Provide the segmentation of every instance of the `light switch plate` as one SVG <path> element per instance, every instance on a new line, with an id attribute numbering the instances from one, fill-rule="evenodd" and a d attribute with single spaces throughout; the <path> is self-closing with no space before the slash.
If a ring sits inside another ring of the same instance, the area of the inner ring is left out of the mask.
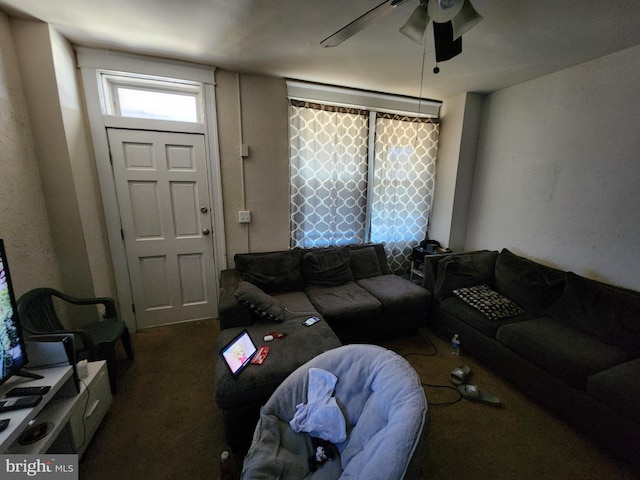
<path id="1" fill-rule="evenodd" d="M 239 223 L 250 223 L 251 221 L 251 212 L 249 211 L 239 211 Z"/>

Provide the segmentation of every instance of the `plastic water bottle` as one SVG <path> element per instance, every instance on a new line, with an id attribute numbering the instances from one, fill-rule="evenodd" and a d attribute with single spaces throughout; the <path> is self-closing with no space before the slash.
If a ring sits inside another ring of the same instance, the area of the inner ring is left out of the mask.
<path id="1" fill-rule="evenodd" d="M 460 343 L 459 335 L 455 334 L 452 339 L 451 344 L 451 354 L 458 356 L 460 355 Z"/>
<path id="2" fill-rule="evenodd" d="M 223 451 L 220 458 L 220 480 L 233 480 L 234 478 L 233 468 L 229 451 Z"/>

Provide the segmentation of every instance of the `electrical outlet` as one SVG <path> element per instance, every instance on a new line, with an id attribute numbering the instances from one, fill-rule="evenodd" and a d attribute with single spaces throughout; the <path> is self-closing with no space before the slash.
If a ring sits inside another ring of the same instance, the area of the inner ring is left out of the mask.
<path id="1" fill-rule="evenodd" d="M 251 221 L 251 212 L 249 211 L 239 211 L 239 223 L 250 223 Z"/>

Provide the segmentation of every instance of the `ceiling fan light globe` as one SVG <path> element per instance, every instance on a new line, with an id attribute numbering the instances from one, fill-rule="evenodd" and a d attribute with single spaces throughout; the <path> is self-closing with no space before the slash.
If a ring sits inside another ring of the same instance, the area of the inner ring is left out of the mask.
<path id="1" fill-rule="evenodd" d="M 421 45 L 423 44 L 426 29 L 429 18 L 427 10 L 422 4 L 415 9 L 406 23 L 401 27 L 399 31 L 408 38 Z"/>
<path id="2" fill-rule="evenodd" d="M 455 0 L 437 0 L 438 5 L 440 9 L 446 10 L 450 8 L 455 5 Z"/>
<path id="3" fill-rule="evenodd" d="M 452 19 L 453 33 L 453 38 L 454 40 L 460 37 L 472 28 L 484 18 L 477 13 L 477 12 L 471 4 L 469 0 L 466 0 L 459 14 Z"/>
<path id="4" fill-rule="evenodd" d="M 428 2 L 428 14 L 433 21 L 439 23 L 445 23 L 451 21 L 461 10 L 466 0 L 436 0 Z"/>

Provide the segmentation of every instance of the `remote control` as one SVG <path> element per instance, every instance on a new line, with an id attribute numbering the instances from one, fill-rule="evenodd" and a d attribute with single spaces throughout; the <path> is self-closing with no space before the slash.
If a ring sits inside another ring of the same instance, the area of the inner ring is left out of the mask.
<path id="1" fill-rule="evenodd" d="M 4 419 L 0 420 L 0 431 L 1 431 L 5 430 L 8 426 L 9 425 L 10 419 Z"/>
<path id="2" fill-rule="evenodd" d="M 16 397 L 38 395 L 44 395 L 50 390 L 51 386 L 40 386 L 36 387 L 16 387 L 12 389 L 5 394 L 6 397 Z"/>
<path id="3" fill-rule="evenodd" d="M 18 409 L 35 407 L 42 400 L 43 396 L 29 396 L 23 397 L 12 398 L 5 400 L 0 400 L 0 412 Z"/>

